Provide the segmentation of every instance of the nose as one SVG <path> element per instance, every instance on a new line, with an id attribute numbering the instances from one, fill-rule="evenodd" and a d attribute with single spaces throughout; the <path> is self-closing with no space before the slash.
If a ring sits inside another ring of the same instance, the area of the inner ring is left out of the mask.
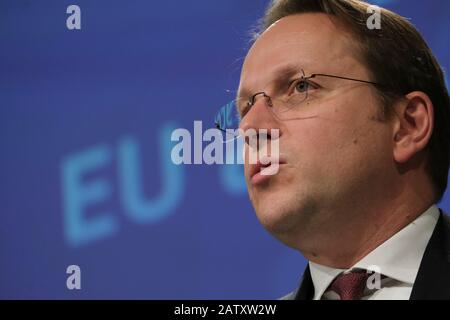
<path id="1" fill-rule="evenodd" d="M 278 129 L 279 131 L 277 138 L 281 137 L 282 133 L 280 123 L 274 116 L 271 110 L 273 101 L 265 92 L 261 92 L 254 95 L 252 99 L 253 104 L 247 113 L 242 119 L 240 125 L 240 129 L 244 131 L 245 141 L 248 144 L 250 136 L 256 135 L 256 139 L 259 141 L 261 137 L 261 132 L 264 132 L 264 139 L 271 139 L 271 129 Z"/>

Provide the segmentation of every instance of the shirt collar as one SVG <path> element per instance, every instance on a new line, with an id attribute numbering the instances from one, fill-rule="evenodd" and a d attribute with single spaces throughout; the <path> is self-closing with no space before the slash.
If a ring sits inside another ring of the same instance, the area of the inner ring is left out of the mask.
<path id="1" fill-rule="evenodd" d="M 311 275 L 315 290 L 314 299 L 319 299 L 337 275 L 346 271 L 357 268 L 374 270 L 374 265 L 380 273 L 390 278 L 395 279 L 413 286 L 424 252 L 435 227 L 440 214 L 439 210 L 436 205 L 432 206 L 411 223 L 380 245 L 349 269 L 338 269 L 320 265 L 310 261 L 309 264 Z"/>

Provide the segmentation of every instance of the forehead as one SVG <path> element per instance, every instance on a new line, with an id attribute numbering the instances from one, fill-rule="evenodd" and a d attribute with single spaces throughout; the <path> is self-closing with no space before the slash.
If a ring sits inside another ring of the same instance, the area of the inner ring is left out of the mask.
<path id="1" fill-rule="evenodd" d="M 338 23 L 331 20 L 329 16 L 321 13 L 310 13 L 289 16 L 281 19 L 268 28 L 256 41 L 249 51 L 244 62 L 241 75 L 241 87 L 244 83 L 247 88 L 260 88 L 273 81 L 280 71 L 288 66 L 305 70 L 305 74 L 316 73 L 345 74 L 352 74 L 353 69 L 362 67 L 358 60 L 357 46 L 345 28 Z"/>

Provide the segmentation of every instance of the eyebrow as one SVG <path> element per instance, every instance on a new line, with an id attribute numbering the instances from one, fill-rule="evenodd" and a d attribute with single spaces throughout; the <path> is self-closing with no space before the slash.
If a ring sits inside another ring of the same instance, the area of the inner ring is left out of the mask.
<path id="1" fill-rule="evenodd" d="M 268 83 L 274 83 L 277 90 L 279 89 L 279 86 L 283 84 L 283 82 L 295 75 L 301 75 L 302 70 L 303 70 L 301 66 L 297 64 L 286 64 L 276 69 L 273 73 L 273 75 Z M 248 88 L 243 87 L 243 88 L 239 90 L 237 94 L 237 98 L 242 98 L 249 97 L 258 91 L 265 89 L 263 88 L 258 89 L 253 93 L 251 92 L 255 91 Z"/>

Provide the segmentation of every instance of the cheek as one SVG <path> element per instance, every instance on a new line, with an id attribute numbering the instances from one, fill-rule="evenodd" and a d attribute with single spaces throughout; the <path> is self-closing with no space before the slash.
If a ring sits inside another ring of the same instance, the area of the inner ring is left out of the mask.
<path id="1" fill-rule="evenodd" d="M 298 124 L 289 130 L 290 150 L 294 155 L 300 166 L 310 166 L 320 170 L 321 166 L 326 171 L 335 170 L 340 166 L 345 166 L 350 162 L 355 165 L 369 157 L 377 157 L 377 153 L 383 152 L 387 152 L 386 145 L 386 140 L 389 136 L 384 125 L 375 121 L 371 120 L 369 116 L 343 117 L 339 117 L 339 112 L 333 112 L 335 117 L 332 119 L 333 114 L 328 116 L 305 120 L 303 124 Z"/>
<path id="2" fill-rule="evenodd" d="M 292 130 L 301 130 L 301 133 L 294 133 L 297 135 L 302 135 L 308 137 L 309 145 L 315 146 L 317 149 L 332 150 L 337 150 L 349 148 L 352 149 L 361 144 L 366 142 L 365 140 L 381 128 L 382 124 L 376 120 L 379 112 L 376 100 L 370 91 L 365 90 L 361 90 L 337 98 L 331 103 L 325 103 L 320 106 L 317 117 L 309 119 L 305 119 L 303 125 L 296 126 Z M 362 101 L 365 103 L 355 103 L 355 101 Z"/>
<path id="3" fill-rule="evenodd" d="M 325 119 L 315 118 L 313 119 L 301 120 L 303 123 L 298 124 L 289 131 L 289 139 L 290 149 L 296 152 L 300 158 L 321 157 L 336 148 L 340 148 L 344 140 L 346 140 L 349 133 L 346 129 L 336 125 L 331 121 Z"/>

